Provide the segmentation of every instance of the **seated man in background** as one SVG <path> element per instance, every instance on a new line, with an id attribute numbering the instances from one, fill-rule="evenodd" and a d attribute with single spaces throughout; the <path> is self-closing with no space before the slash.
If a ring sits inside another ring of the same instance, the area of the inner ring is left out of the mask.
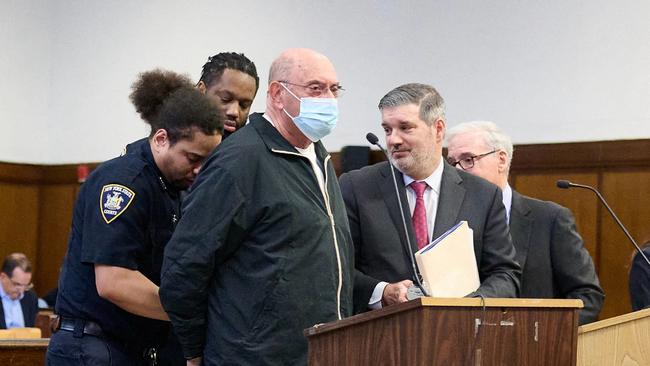
<path id="1" fill-rule="evenodd" d="M 603 304 L 604 294 L 599 284 L 592 259 L 583 244 L 583 240 L 576 230 L 575 222 L 570 210 L 553 202 L 543 201 L 524 196 L 513 190 L 508 184 L 508 178 L 513 149 L 511 139 L 506 135 L 492 122 L 465 122 L 452 128 L 447 133 L 446 140 L 448 151 L 448 161 L 454 166 L 467 172 L 483 178 L 499 186 L 503 192 L 503 201 L 509 223 L 511 237 L 516 250 L 516 259 L 522 267 L 521 287 L 520 298 L 568 298 L 581 299 L 585 304 L 580 313 L 579 324 L 585 324 L 596 320 Z"/>
<path id="2" fill-rule="evenodd" d="M 31 290 L 33 286 L 31 282 L 32 276 L 32 269 L 31 264 L 25 254 L 19 253 L 12 253 L 5 258 L 2 265 L 2 271 L 0 274 L 0 296 L 2 299 L 2 307 L 0 307 L 0 329 L 4 329 L 26 327 L 33 327 L 38 310 L 37 302 L 39 297 Z"/>

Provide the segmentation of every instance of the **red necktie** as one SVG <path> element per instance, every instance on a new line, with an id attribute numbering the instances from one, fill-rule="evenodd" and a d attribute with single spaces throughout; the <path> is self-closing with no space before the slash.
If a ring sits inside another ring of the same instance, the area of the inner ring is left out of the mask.
<path id="1" fill-rule="evenodd" d="M 426 182 L 419 182 L 415 181 L 410 184 L 410 186 L 416 194 L 416 203 L 412 218 L 412 222 L 416 237 L 417 244 L 419 249 L 428 244 L 428 233 L 425 204 L 423 195 L 427 186 Z"/>

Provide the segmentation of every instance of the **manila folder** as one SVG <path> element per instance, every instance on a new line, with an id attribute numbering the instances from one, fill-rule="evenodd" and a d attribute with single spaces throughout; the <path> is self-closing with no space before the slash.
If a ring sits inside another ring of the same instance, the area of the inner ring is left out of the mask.
<path id="1" fill-rule="evenodd" d="M 473 243 L 473 231 L 468 225 L 466 221 L 461 221 L 442 235 L 418 251 L 415 255 L 418 266 L 431 297 L 463 297 L 474 291 L 480 286 L 480 282 Z"/>

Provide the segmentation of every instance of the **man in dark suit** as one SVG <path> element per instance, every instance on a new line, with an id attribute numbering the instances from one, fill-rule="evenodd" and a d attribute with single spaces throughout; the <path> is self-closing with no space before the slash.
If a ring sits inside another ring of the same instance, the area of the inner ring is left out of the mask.
<path id="1" fill-rule="evenodd" d="M 32 274 L 31 263 L 23 253 L 12 253 L 5 258 L 2 267 L 2 272 L 0 272 L 0 297 L 2 300 L 2 307 L 0 307 L 0 329 L 4 329 L 20 327 L 33 327 L 38 310 L 38 300 L 37 296 L 31 289 L 33 286 L 31 282 Z"/>
<path id="2" fill-rule="evenodd" d="M 442 160 L 442 144 L 445 131 L 444 100 L 432 86 L 421 84 L 406 84 L 392 90 L 381 99 L 379 106 L 391 161 L 400 172 L 396 172 L 398 188 L 404 207 L 408 233 L 404 233 L 399 206 L 388 161 L 344 174 L 340 179 L 340 186 L 347 209 L 355 250 L 355 280 L 354 299 L 356 312 L 407 301 L 407 291 L 415 277 L 405 237 L 409 236 L 413 252 L 433 238 L 437 237 L 460 221 L 466 220 L 473 231 L 475 254 L 481 285 L 471 296 L 498 297 L 516 297 L 518 293 L 520 269 L 514 259 L 515 252 L 509 236 L 500 190 L 492 184 L 466 173 L 457 171 Z"/>
<path id="3" fill-rule="evenodd" d="M 629 286 L 630 298 L 633 312 L 650 307 L 650 269 L 642 256 L 638 253 L 636 253 L 633 258 L 629 275 Z M 642 250 L 646 257 L 650 257 L 650 241 L 646 241 L 642 246 Z"/>
<path id="4" fill-rule="evenodd" d="M 521 297 L 532 298 L 568 298 L 581 299 L 585 304 L 580 313 L 580 324 L 595 321 L 602 306 L 604 296 L 590 256 L 576 230 L 575 222 L 570 210 L 553 202 L 543 201 L 524 196 L 513 190 L 508 184 L 509 169 L 513 151 L 512 140 L 492 122 L 480 121 L 460 124 L 449 130 L 447 134 L 448 161 L 458 168 L 483 178 L 499 186 L 503 192 L 504 205 L 508 214 L 511 236 L 516 249 L 516 258 L 522 267 Z"/>

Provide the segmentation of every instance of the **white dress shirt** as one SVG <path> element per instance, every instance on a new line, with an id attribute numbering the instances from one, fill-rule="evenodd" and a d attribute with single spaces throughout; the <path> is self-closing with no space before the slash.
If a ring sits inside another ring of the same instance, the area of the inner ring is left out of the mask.
<path id="1" fill-rule="evenodd" d="M 422 181 L 426 182 L 427 186 L 424 192 L 423 198 L 425 203 L 427 230 L 429 237 L 429 241 L 433 240 L 433 233 L 440 191 L 442 175 L 444 169 L 444 165 L 440 159 L 438 166 L 431 175 Z M 381 301 L 384 290 L 388 283 L 383 281 L 377 284 L 368 303 L 371 309 L 378 309 L 382 307 Z M 404 174 L 403 177 L 404 184 L 406 187 L 406 193 L 411 215 L 412 216 L 414 211 L 417 197 L 416 193 L 409 185 L 416 180 Z"/>
<path id="2" fill-rule="evenodd" d="M 0 296 L 2 300 L 2 306 L 3 306 L 5 322 L 7 329 L 14 328 L 21 328 L 25 326 L 23 313 L 20 301 L 23 298 L 24 294 L 21 294 L 21 296 L 15 300 L 10 298 L 9 294 L 6 294 L 2 286 L 0 284 Z"/>
<path id="3" fill-rule="evenodd" d="M 508 183 L 505 188 L 502 192 L 503 203 L 506 211 L 506 216 L 508 224 L 510 221 L 510 214 L 512 202 L 512 190 Z"/>

